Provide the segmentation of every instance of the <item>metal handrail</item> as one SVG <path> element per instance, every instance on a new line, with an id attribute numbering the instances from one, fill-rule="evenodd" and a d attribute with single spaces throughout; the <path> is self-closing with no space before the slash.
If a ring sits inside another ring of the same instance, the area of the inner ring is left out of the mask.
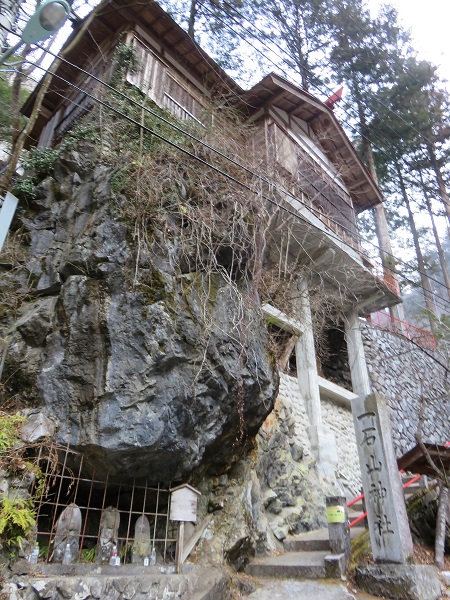
<path id="1" fill-rule="evenodd" d="M 409 481 L 402 485 L 403 489 L 405 489 L 414 483 L 420 480 L 422 475 L 418 474 Z M 349 523 L 350 528 L 354 526 L 360 522 L 367 517 L 367 512 L 364 513 Z M 348 502 L 346 506 L 348 508 L 364 498 L 365 496 L 363 493 Z M 446 448 L 450 447 L 450 441 L 443 444 Z M 404 473 L 404 470 L 401 470 L 400 473 Z"/>
<path id="2" fill-rule="evenodd" d="M 432 332 L 420 328 L 413 325 L 408 322 L 393 317 L 389 314 L 381 311 L 378 311 L 370 315 L 370 322 L 374 325 L 383 329 L 402 335 L 420 345 L 431 350 L 436 350 L 436 342 L 435 337 Z"/>

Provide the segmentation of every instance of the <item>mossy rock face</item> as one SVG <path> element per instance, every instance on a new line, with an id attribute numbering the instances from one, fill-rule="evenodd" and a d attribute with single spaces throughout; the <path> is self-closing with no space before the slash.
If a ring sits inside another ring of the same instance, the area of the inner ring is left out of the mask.
<path id="1" fill-rule="evenodd" d="M 144 302 L 146 305 L 150 305 L 160 301 L 168 300 L 169 294 L 166 288 L 166 284 L 162 276 L 161 272 L 154 268 L 154 269 L 149 270 L 148 274 L 141 283 L 136 286 L 136 289 L 144 295 Z"/>
<path id="2" fill-rule="evenodd" d="M 227 468 L 247 450 L 249 443 L 272 408 L 278 387 L 278 375 L 268 351 L 266 329 L 256 305 L 243 302 L 251 282 L 230 283 L 229 272 L 210 274 L 203 270 L 185 272 L 174 266 L 179 256 L 179 226 L 174 219 L 164 217 L 162 206 L 159 224 L 141 215 L 136 204 L 134 216 L 130 208 L 130 199 L 115 193 L 111 186 L 114 167 L 96 163 L 93 149 L 81 155 L 73 146 L 56 161 L 51 175 L 41 184 L 31 213 L 21 223 L 27 234 L 24 269 L 33 276 L 33 301 L 25 298 L 23 311 L 15 317 L 12 310 L 3 330 L 13 332 L 12 353 L 7 357 L 8 397 L 18 394 L 25 402 L 42 405 L 57 423 L 59 441 L 85 453 L 97 473 L 125 478 L 136 477 L 155 482 L 185 479 L 195 470 L 215 472 Z M 52 298 L 51 309 L 42 319 L 42 335 L 38 338 L 20 321 L 21 315 L 31 313 L 36 297 Z M 145 244 L 139 236 L 130 235 L 134 221 L 147 224 Z M 8 281 L 9 289 L 14 289 L 14 282 Z M 56 200 L 52 190 L 60 190 Z"/>
<path id="3" fill-rule="evenodd" d="M 417 493 L 407 502 L 407 511 L 412 535 L 415 543 L 431 547 L 434 547 L 438 504 L 438 493 L 437 489 L 425 489 Z M 445 545 L 448 553 L 450 546 L 450 526 L 447 522 Z"/>

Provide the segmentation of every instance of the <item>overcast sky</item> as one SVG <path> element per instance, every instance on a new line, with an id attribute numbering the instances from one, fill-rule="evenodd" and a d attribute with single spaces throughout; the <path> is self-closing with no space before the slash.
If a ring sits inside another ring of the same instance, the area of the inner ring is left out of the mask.
<path id="1" fill-rule="evenodd" d="M 450 82 L 450 38 L 449 32 L 450 24 L 450 0 L 389 0 L 389 3 L 397 7 L 400 19 L 406 28 L 410 28 L 414 39 L 414 46 L 419 53 L 420 57 L 440 66 L 439 73 L 442 78 Z M 368 0 L 369 6 L 377 10 L 379 5 L 385 3 L 381 0 Z M 450 88 L 449 82 L 446 87 Z"/>

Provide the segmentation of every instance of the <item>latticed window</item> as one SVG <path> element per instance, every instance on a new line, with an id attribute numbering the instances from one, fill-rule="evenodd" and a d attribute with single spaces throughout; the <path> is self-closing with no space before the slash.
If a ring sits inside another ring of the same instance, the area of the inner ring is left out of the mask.
<path id="1" fill-rule="evenodd" d="M 192 119 L 202 124 L 206 112 L 205 108 L 195 96 L 195 92 L 176 79 L 169 69 L 142 41 L 135 37 L 133 43 L 137 65 L 134 69 L 130 69 L 127 75 L 127 81 L 138 88 L 158 105 L 168 109 L 177 119 L 186 120 Z"/>

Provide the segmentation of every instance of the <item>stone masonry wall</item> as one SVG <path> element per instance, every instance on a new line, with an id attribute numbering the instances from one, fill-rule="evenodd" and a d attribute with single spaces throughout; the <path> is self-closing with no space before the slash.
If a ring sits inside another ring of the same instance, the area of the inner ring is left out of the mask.
<path id="1" fill-rule="evenodd" d="M 365 324 L 362 331 L 369 373 L 373 390 L 385 396 L 392 414 L 391 418 L 395 450 L 399 457 L 416 445 L 415 436 L 418 424 L 418 414 L 422 395 L 426 404 L 424 430 L 424 441 L 442 444 L 450 440 L 450 400 L 446 391 L 446 378 L 445 371 L 430 355 L 431 351 L 427 350 L 427 354 L 409 341 L 385 330 Z"/>
<path id="2" fill-rule="evenodd" d="M 353 418 L 351 410 L 330 401 L 322 401 L 322 415 L 325 426 L 329 428 L 335 435 L 338 454 L 338 463 L 337 467 L 339 484 L 340 484 L 347 497 L 353 497 L 360 494 L 361 486 L 361 478 L 357 444 L 355 436 Z"/>
<path id="3" fill-rule="evenodd" d="M 279 403 L 290 408 L 292 414 L 292 418 L 295 423 L 295 427 L 293 432 L 293 436 L 303 447 L 305 455 L 311 455 L 311 449 L 308 434 L 308 429 L 309 423 L 304 401 L 300 393 L 297 377 L 293 377 L 280 372 L 280 378 L 278 398 Z"/>
<path id="4" fill-rule="evenodd" d="M 360 493 L 361 484 L 359 462 L 351 410 L 337 405 L 329 401 L 322 401 L 322 415 L 325 426 L 333 431 L 336 437 L 338 457 L 338 479 L 347 495 L 352 496 Z M 305 455 L 310 454 L 311 450 L 307 430 L 309 424 L 304 402 L 299 389 L 297 378 L 280 373 L 280 381 L 278 401 L 285 405 L 289 406 L 295 426 L 293 433 L 294 440 L 303 446 Z"/>

